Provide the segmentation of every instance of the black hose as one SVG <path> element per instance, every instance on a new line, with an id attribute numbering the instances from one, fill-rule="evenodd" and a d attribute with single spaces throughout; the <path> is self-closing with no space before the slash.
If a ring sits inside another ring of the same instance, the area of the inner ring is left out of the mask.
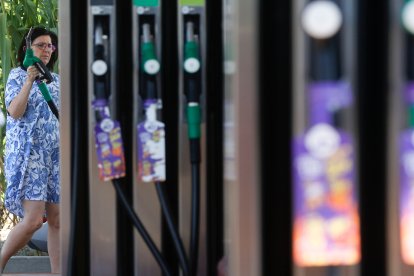
<path id="1" fill-rule="evenodd" d="M 125 209 L 135 227 L 138 231 L 159 265 L 161 269 L 166 276 L 173 276 L 163 257 L 150 236 L 142 223 L 137 215 L 128 202 L 122 190 L 119 185 L 120 185 L 119 180 L 115 179 L 112 182 L 115 189 L 118 197 L 121 203 Z"/>
<path id="2" fill-rule="evenodd" d="M 200 169 L 199 164 L 193 162 L 191 168 L 192 178 L 192 190 L 191 213 L 191 230 L 190 245 L 191 267 L 191 275 L 197 275 L 198 260 L 199 234 L 200 209 Z"/>
<path id="3" fill-rule="evenodd" d="M 156 182 L 156 188 L 160 203 L 163 213 L 165 219 L 167 223 L 168 228 L 173 239 L 175 248 L 177 252 L 182 269 L 185 276 L 189 275 L 188 259 L 186 255 L 184 247 L 181 239 L 178 233 L 176 225 L 173 220 L 172 217 L 169 206 L 165 197 L 165 193 L 164 191 L 163 184 L 159 182 Z"/>
<path id="4" fill-rule="evenodd" d="M 54 102 L 51 100 L 52 101 L 47 101 L 47 103 L 49 106 L 53 114 L 54 114 L 58 121 L 59 121 L 59 112 Z"/>

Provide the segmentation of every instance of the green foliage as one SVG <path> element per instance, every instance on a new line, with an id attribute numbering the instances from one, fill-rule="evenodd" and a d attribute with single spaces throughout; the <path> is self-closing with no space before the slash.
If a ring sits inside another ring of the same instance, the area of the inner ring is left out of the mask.
<path id="1" fill-rule="evenodd" d="M 17 66 L 17 50 L 25 33 L 30 27 L 37 26 L 43 26 L 56 33 L 58 24 L 57 13 L 58 15 L 58 0 L 0 0 L 0 89 L 0 111 L 5 115 L 4 94 L 4 89 L 10 69 Z M 5 127 L 0 128 L 0 189 L 1 205 L 0 214 L 4 214 L 3 203 L 5 187 L 6 187 L 5 178 L 3 170 L 3 161 L 5 142 Z"/>

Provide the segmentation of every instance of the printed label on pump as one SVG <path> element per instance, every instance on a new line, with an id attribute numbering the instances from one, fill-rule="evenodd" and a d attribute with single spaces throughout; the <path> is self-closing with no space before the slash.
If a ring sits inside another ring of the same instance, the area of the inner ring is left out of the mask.
<path id="1" fill-rule="evenodd" d="M 96 100 L 93 104 L 96 113 L 99 119 L 94 129 L 95 133 L 95 142 L 99 174 L 99 178 L 103 181 L 107 181 L 125 176 L 125 165 L 123 144 L 120 126 L 119 122 L 112 120 L 109 116 L 109 109 L 105 100 Z"/>
<path id="2" fill-rule="evenodd" d="M 410 129 L 403 132 L 400 137 L 400 233 L 402 258 L 405 263 L 410 265 L 414 265 L 414 130 Z"/>
<path id="3" fill-rule="evenodd" d="M 302 136 L 296 138 L 293 145 L 294 161 L 293 165 L 294 181 L 294 221 L 293 238 L 294 260 L 297 265 L 304 266 L 353 265 L 360 261 L 360 243 L 358 207 L 355 192 L 354 151 L 351 139 L 347 134 L 339 131 L 329 124 L 320 123 L 313 126 Z"/>
<path id="4" fill-rule="evenodd" d="M 205 6 L 205 0 L 180 0 L 180 5 L 183 6 Z"/>
<path id="5" fill-rule="evenodd" d="M 146 120 L 138 125 L 137 129 L 138 145 L 138 169 L 140 178 L 144 182 L 158 182 L 165 181 L 166 177 L 165 158 L 165 127 L 163 123 L 156 120 L 157 100 L 147 100 L 144 104 L 146 112 Z"/>
<path id="6" fill-rule="evenodd" d="M 135 6 L 150 7 L 154 7 L 159 6 L 159 0 L 134 0 L 133 2 Z"/>
<path id="7" fill-rule="evenodd" d="M 330 81 L 326 81 L 322 82 L 318 82 L 310 83 L 308 87 L 309 95 L 308 100 L 309 98 L 310 116 L 310 125 L 321 123 L 334 124 L 334 113 L 338 111 L 351 105 L 353 101 L 353 97 L 351 88 L 350 84 L 346 82 Z"/>

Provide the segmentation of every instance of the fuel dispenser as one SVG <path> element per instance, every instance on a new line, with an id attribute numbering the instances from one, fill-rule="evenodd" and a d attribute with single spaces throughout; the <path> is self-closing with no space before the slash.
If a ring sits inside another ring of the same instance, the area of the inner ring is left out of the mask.
<path id="1" fill-rule="evenodd" d="M 135 207 L 145 213 L 150 207 L 159 214 L 159 219 L 154 220 L 154 216 L 148 217 L 148 221 L 158 227 L 157 232 L 161 233 L 161 214 L 165 218 L 166 224 L 173 241 L 174 248 L 184 275 L 188 275 L 189 271 L 187 255 L 178 232 L 177 226 L 174 220 L 165 194 L 166 168 L 166 144 L 165 124 L 162 120 L 163 116 L 162 103 L 160 62 L 161 50 L 161 10 L 160 1 L 134 1 L 135 6 L 134 21 L 136 39 L 134 42 L 136 51 L 136 80 L 135 87 L 138 92 L 136 96 L 137 110 L 142 112 L 138 112 L 138 121 L 136 137 L 137 145 L 137 183 L 134 194 L 136 199 Z M 144 251 L 137 246 L 136 250 L 137 256 L 137 270 L 141 270 L 148 265 Z M 158 206 L 154 206 L 154 201 L 150 202 L 147 198 L 154 194 L 152 186 L 155 186 L 160 204 L 161 212 Z M 150 270 L 156 271 L 154 267 Z"/>
<path id="2" fill-rule="evenodd" d="M 414 1 L 405 1 L 401 13 L 402 23 L 404 30 L 402 41 L 402 46 L 404 58 L 403 67 L 403 72 L 402 76 L 404 105 L 406 110 L 406 120 L 405 129 L 401 135 L 400 140 L 400 162 L 401 166 L 400 171 L 400 228 L 401 250 L 401 255 L 404 263 L 410 265 L 414 265 L 414 257 L 413 253 L 414 249 L 411 242 L 414 238 L 413 233 L 413 225 L 414 221 L 412 217 L 414 214 L 413 206 L 414 202 L 412 182 L 413 178 L 414 152 L 414 145 L 412 140 L 414 133 L 413 129 L 414 125 L 414 36 L 414 23 L 413 19 L 414 13 Z"/>
<path id="3" fill-rule="evenodd" d="M 134 87 L 134 127 L 145 121 L 145 110 L 152 112 L 151 116 L 158 121 L 161 121 L 159 116 L 161 104 L 160 97 L 160 63 L 159 59 L 160 55 L 160 25 L 161 1 L 133 1 L 134 7 L 132 14 L 133 21 L 133 33 Z M 141 163 L 140 168 L 140 172 L 138 175 L 138 165 L 134 165 L 134 175 L 133 179 L 136 181 L 133 187 L 134 203 L 135 210 L 140 214 L 155 242 L 159 245 L 161 241 L 160 228 L 161 230 L 161 212 L 154 193 L 153 192 L 153 183 L 147 183 L 143 181 L 143 177 L 147 177 L 150 181 L 154 181 L 156 176 L 151 174 L 154 172 L 145 168 L 145 162 L 138 160 L 138 143 L 134 147 L 135 164 Z M 156 275 L 160 272 L 152 257 L 148 252 L 139 238 L 135 235 L 136 241 L 135 250 L 135 271 L 143 270 L 150 274 Z M 134 141 L 138 142 L 139 132 L 136 128 L 135 132 Z M 161 174 L 161 178 L 165 179 L 165 161 L 163 167 Z M 163 133 L 163 137 L 159 137 L 166 140 Z"/>
<path id="4" fill-rule="evenodd" d="M 112 119 L 115 112 L 113 102 L 116 84 L 115 75 L 115 43 L 116 39 L 115 24 L 115 11 L 114 0 L 90 0 L 89 21 L 88 57 L 89 71 L 88 102 L 89 108 L 89 144 L 98 146 L 97 148 L 89 147 L 89 160 L 91 173 L 89 174 L 90 208 L 90 243 L 91 269 L 93 273 L 102 273 L 102 275 L 116 275 L 117 259 L 115 249 L 117 245 L 116 224 L 117 220 L 116 209 L 116 194 L 111 184 L 106 181 L 126 175 L 123 157 L 123 148 L 119 141 L 120 129 L 119 123 Z M 118 151 L 120 157 L 111 160 L 114 151 Z M 115 160 L 117 160 L 120 170 L 116 172 Z"/>
<path id="5" fill-rule="evenodd" d="M 292 148 L 293 188 L 293 256 L 296 272 L 304 271 L 308 275 L 335 275 L 343 270 L 356 276 L 356 266 L 360 260 L 360 226 L 358 208 L 355 131 L 355 119 L 349 111 L 353 109 L 354 102 L 355 74 L 353 69 L 356 65 L 356 54 L 354 42 L 355 31 L 351 17 L 355 9 L 353 1 L 298 1 L 294 13 L 295 18 L 298 22 L 295 28 L 294 73 L 294 140 Z"/>
<path id="6" fill-rule="evenodd" d="M 189 249 L 191 275 L 202 275 L 206 270 L 206 232 L 206 215 L 205 160 L 205 152 L 206 142 L 204 113 L 206 109 L 205 100 L 205 68 L 204 64 L 205 58 L 206 29 L 205 14 L 205 1 L 180 0 L 179 5 L 178 25 L 179 35 L 179 61 L 180 65 L 179 84 L 179 131 L 180 151 L 179 155 L 180 223 L 180 229 L 183 234 L 185 243 Z"/>
<path id="7" fill-rule="evenodd" d="M 198 0 L 184 0 L 173 4 L 155 0 L 140 0 L 130 1 L 130 6 L 110 0 L 91 0 L 86 3 L 75 0 L 65 6 L 70 8 L 70 14 L 63 12 L 62 21 L 71 24 L 62 26 L 63 34 L 69 36 L 71 56 L 76 56 L 76 60 L 63 58 L 65 64 L 70 64 L 70 72 L 62 70 L 65 79 L 71 79 L 70 85 L 66 82 L 62 90 L 74 89 L 70 97 L 64 97 L 64 101 L 70 104 L 70 113 L 65 107 L 62 125 L 71 126 L 70 133 L 63 132 L 62 141 L 70 141 L 75 153 L 70 153 L 70 161 L 63 160 L 64 167 L 70 162 L 70 172 L 65 170 L 64 174 L 70 183 L 70 190 L 63 184 L 64 201 L 70 198 L 70 212 L 61 212 L 71 223 L 62 227 L 70 241 L 63 246 L 63 270 L 69 275 L 128 275 L 132 273 L 150 275 L 175 275 L 179 268 L 183 275 L 206 275 L 215 270 L 219 259 L 222 255 L 217 248 L 214 254 L 218 254 L 207 269 L 206 220 L 206 164 L 202 162 L 206 151 L 206 72 L 206 51 L 210 48 L 206 45 L 205 2 Z M 164 66 L 178 57 L 180 61 L 175 66 L 180 69 L 176 83 L 179 88 L 166 88 Z M 178 52 L 171 51 L 166 41 L 168 25 L 172 19 L 177 19 L 179 39 Z M 176 196 L 166 193 L 165 185 L 177 185 L 179 198 L 179 221 L 174 220 L 167 197 Z M 169 179 L 166 147 L 175 148 L 179 162 L 169 166 L 178 168 L 179 181 Z M 213 188 L 221 188 L 220 159 L 210 166 L 211 177 L 218 179 Z M 169 113 L 163 109 L 165 95 L 171 90 L 169 97 L 176 97 L 178 108 Z M 219 156 L 220 136 L 215 135 L 209 145 L 213 152 L 207 156 Z M 179 129 L 179 149 L 167 139 L 173 137 L 166 130 Z M 76 41 L 77 27 L 83 23 L 88 25 L 88 30 L 78 32 L 84 39 Z M 210 247 L 220 248 L 221 239 L 211 234 Z M 131 10 L 131 25 L 124 23 L 120 16 Z M 173 248 L 165 248 L 165 235 L 171 237 Z M 174 9 L 174 16 L 166 8 L 179 5 L 179 13 Z M 210 124 L 221 128 L 221 122 L 210 118 Z M 177 114 L 177 120 L 171 125 L 166 124 Z M 130 108 L 123 110 L 121 102 L 127 102 Z M 217 70 L 211 69 L 210 77 L 219 74 Z M 74 64 L 78 64 L 80 74 L 75 74 Z M 131 91 L 120 89 L 127 86 L 131 81 Z M 217 112 L 221 105 L 209 108 Z M 132 45 L 123 47 L 121 41 Z M 214 65 L 220 67 L 220 61 L 216 60 Z M 213 99 L 219 100 L 221 95 L 215 95 Z M 125 59 L 130 58 L 130 69 Z M 211 135 L 219 133 L 216 128 Z M 131 233 L 133 227 L 138 231 Z M 217 22 L 216 29 L 221 29 Z M 135 131 L 130 132 L 131 125 Z"/>
<path id="8" fill-rule="evenodd" d="M 115 189 L 118 201 L 142 239 L 162 271 L 166 275 L 173 275 L 163 256 L 129 201 L 122 186 L 126 173 L 126 169 L 121 128 L 120 123 L 112 118 L 108 102 L 112 99 L 113 103 L 117 102 L 115 95 L 110 95 L 116 90 L 111 90 L 111 75 L 107 65 L 110 60 L 111 46 L 107 41 L 110 35 L 108 20 L 105 16 L 101 17 L 104 9 L 95 8 L 91 10 L 93 14 L 100 12 L 100 16 L 95 15 L 93 22 L 93 61 L 91 67 L 92 73 L 94 74 L 93 83 L 94 98 L 93 105 L 96 124 L 94 134 L 97 159 L 97 166 L 99 170 L 99 177 L 101 181 L 111 181 Z M 157 74 L 160 68 L 156 53 L 153 34 L 155 25 L 153 16 L 145 16 L 139 23 L 140 30 L 139 35 L 140 41 L 139 45 L 141 66 L 140 75 L 140 89 L 141 97 L 144 101 L 145 119 L 137 127 L 137 135 L 139 174 L 141 182 L 155 182 L 164 215 L 169 223 L 169 228 L 174 238 L 177 250 L 185 275 L 187 275 L 187 263 L 184 257 L 180 240 L 176 232 L 169 213 L 160 182 L 165 181 L 165 149 L 164 124 L 157 120 L 157 100 L 158 96 L 157 89 L 158 81 Z M 144 14 L 145 10 L 139 9 L 138 14 Z"/>
<path id="9" fill-rule="evenodd" d="M 390 89 L 389 114 L 389 137 L 388 142 L 390 146 L 388 166 L 389 170 L 388 187 L 388 211 L 389 215 L 388 230 L 388 238 L 393 249 L 388 255 L 390 266 L 389 274 L 394 275 L 411 275 L 414 271 L 413 238 L 413 219 L 414 211 L 413 207 L 414 199 L 412 195 L 413 191 L 414 146 L 413 142 L 414 132 L 414 111 L 413 107 L 414 97 L 414 1 L 404 1 L 391 1 L 392 18 L 391 23 L 391 32 L 389 61 L 391 70 L 389 75 L 391 85 Z"/>

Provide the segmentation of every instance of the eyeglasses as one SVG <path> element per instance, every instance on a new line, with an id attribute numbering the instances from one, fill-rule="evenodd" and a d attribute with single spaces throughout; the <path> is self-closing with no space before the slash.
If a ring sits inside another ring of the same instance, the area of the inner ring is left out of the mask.
<path id="1" fill-rule="evenodd" d="M 53 53 L 56 49 L 56 46 L 50 43 L 40 43 L 36 44 L 32 44 L 32 46 L 36 46 L 37 48 L 42 50 L 46 50 L 46 47 L 49 51 L 50 49 Z"/>

